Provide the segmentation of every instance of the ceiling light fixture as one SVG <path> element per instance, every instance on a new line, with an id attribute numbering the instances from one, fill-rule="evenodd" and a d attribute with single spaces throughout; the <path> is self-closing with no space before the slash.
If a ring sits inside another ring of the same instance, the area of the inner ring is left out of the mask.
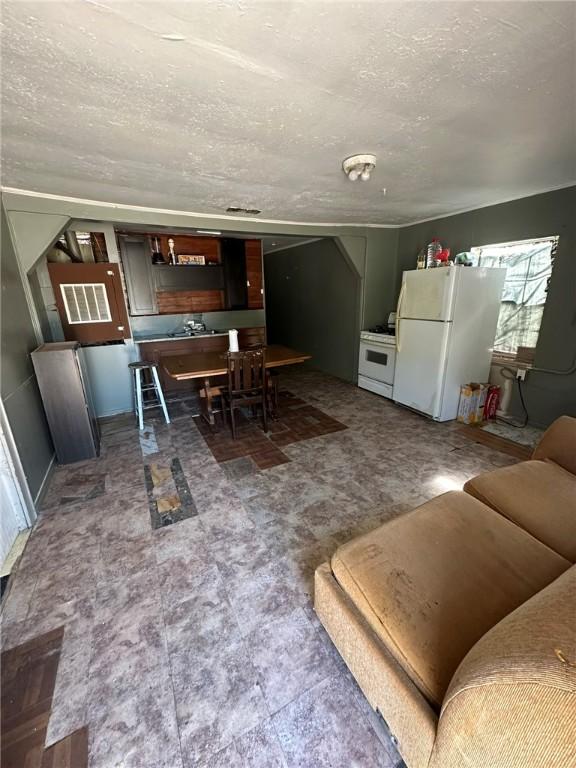
<path id="1" fill-rule="evenodd" d="M 186 37 L 182 35 L 175 33 L 169 33 L 165 34 L 160 34 L 161 39 L 168 41 L 175 42 L 185 41 Z"/>
<path id="2" fill-rule="evenodd" d="M 365 182 L 369 180 L 376 164 L 376 157 L 371 154 L 361 154 L 348 157 L 342 162 L 342 168 L 350 181 L 356 181 L 359 179 Z"/>
<path id="3" fill-rule="evenodd" d="M 202 230 L 198 229 L 196 232 L 198 233 L 196 234 L 213 235 L 221 235 L 222 233 L 221 231 L 209 230 Z"/>

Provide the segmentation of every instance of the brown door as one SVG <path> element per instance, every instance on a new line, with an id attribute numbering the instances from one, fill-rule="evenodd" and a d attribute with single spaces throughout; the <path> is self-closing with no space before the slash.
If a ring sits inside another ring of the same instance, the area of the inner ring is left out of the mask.
<path id="1" fill-rule="evenodd" d="M 48 268 L 63 329 L 66 340 L 84 343 L 129 339 L 131 335 L 118 265 L 109 263 L 80 264 L 76 263 L 52 263 Z"/>

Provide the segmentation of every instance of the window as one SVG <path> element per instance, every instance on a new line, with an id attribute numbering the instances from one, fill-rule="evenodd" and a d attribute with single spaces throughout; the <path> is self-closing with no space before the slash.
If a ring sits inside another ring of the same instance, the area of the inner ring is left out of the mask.
<path id="1" fill-rule="evenodd" d="M 537 342 L 557 245 L 558 237 L 504 243 L 472 248 L 471 253 L 474 266 L 495 267 L 507 267 L 494 347 L 494 351 L 516 357 L 521 347 L 524 355 L 535 349 Z"/>
<path id="2" fill-rule="evenodd" d="M 106 290 L 105 283 L 82 283 L 78 284 L 60 284 L 67 318 L 69 324 L 104 322 L 111 322 L 111 315 Z"/>

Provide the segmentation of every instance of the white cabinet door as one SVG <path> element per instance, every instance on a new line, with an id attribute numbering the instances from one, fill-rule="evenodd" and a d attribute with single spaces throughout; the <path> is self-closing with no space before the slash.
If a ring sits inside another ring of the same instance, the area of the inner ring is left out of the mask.
<path id="1" fill-rule="evenodd" d="M 434 417 L 438 415 L 440 408 L 445 367 L 446 353 L 451 327 L 451 323 L 445 323 L 403 319 L 397 327 L 397 351 L 393 393 L 393 399 L 397 402 Z"/>
<path id="2" fill-rule="evenodd" d="M 454 296 L 454 287 L 458 274 L 457 267 L 422 270 L 405 271 L 398 305 L 398 316 L 402 318 L 437 321 L 446 321 L 452 319 L 452 311 Z"/>

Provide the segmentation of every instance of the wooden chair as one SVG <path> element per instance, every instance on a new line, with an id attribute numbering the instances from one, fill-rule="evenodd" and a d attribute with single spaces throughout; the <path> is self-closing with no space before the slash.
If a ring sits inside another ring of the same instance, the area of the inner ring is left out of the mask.
<path id="1" fill-rule="evenodd" d="M 262 410 L 262 416 L 263 430 L 267 432 L 267 379 L 265 365 L 265 349 L 261 347 L 237 352 L 228 352 L 228 387 L 222 391 L 222 396 L 225 407 L 230 413 L 232 436 L 236 440 L 235 410 L 241 407 L 254 407 L 259 405 Z"/>
<path id="2" fill-rule="evenodd" d="M 270 406 L 270 411 L 275 418 L 277 415 L 279 400 L 279 371 L 272 369 L 267 370 L 268 378 L 268 390 Z"/>
<path id="3" fill-rule="evenodd" d="M 266 369 L 268 410 L 270 415 L 275 418 L 278 407 L 278 399 L 279 387 L 278 383 L 279 377 L 279 372 L 273 369 Z M 249 336 L 244 336 L 244 340 L 241 345 L 243 349 L 251 350 L 256 349 L 260 349 L 265 346 L 262 339 L 262 334 L 252 334 Z M 261 331 L 262 329 L 256 328 L 254 329 L 242 329 L 239 333 L 239 339 L 241 331 Z M 257 341 L 253 340 L 257 337 Z"/>

